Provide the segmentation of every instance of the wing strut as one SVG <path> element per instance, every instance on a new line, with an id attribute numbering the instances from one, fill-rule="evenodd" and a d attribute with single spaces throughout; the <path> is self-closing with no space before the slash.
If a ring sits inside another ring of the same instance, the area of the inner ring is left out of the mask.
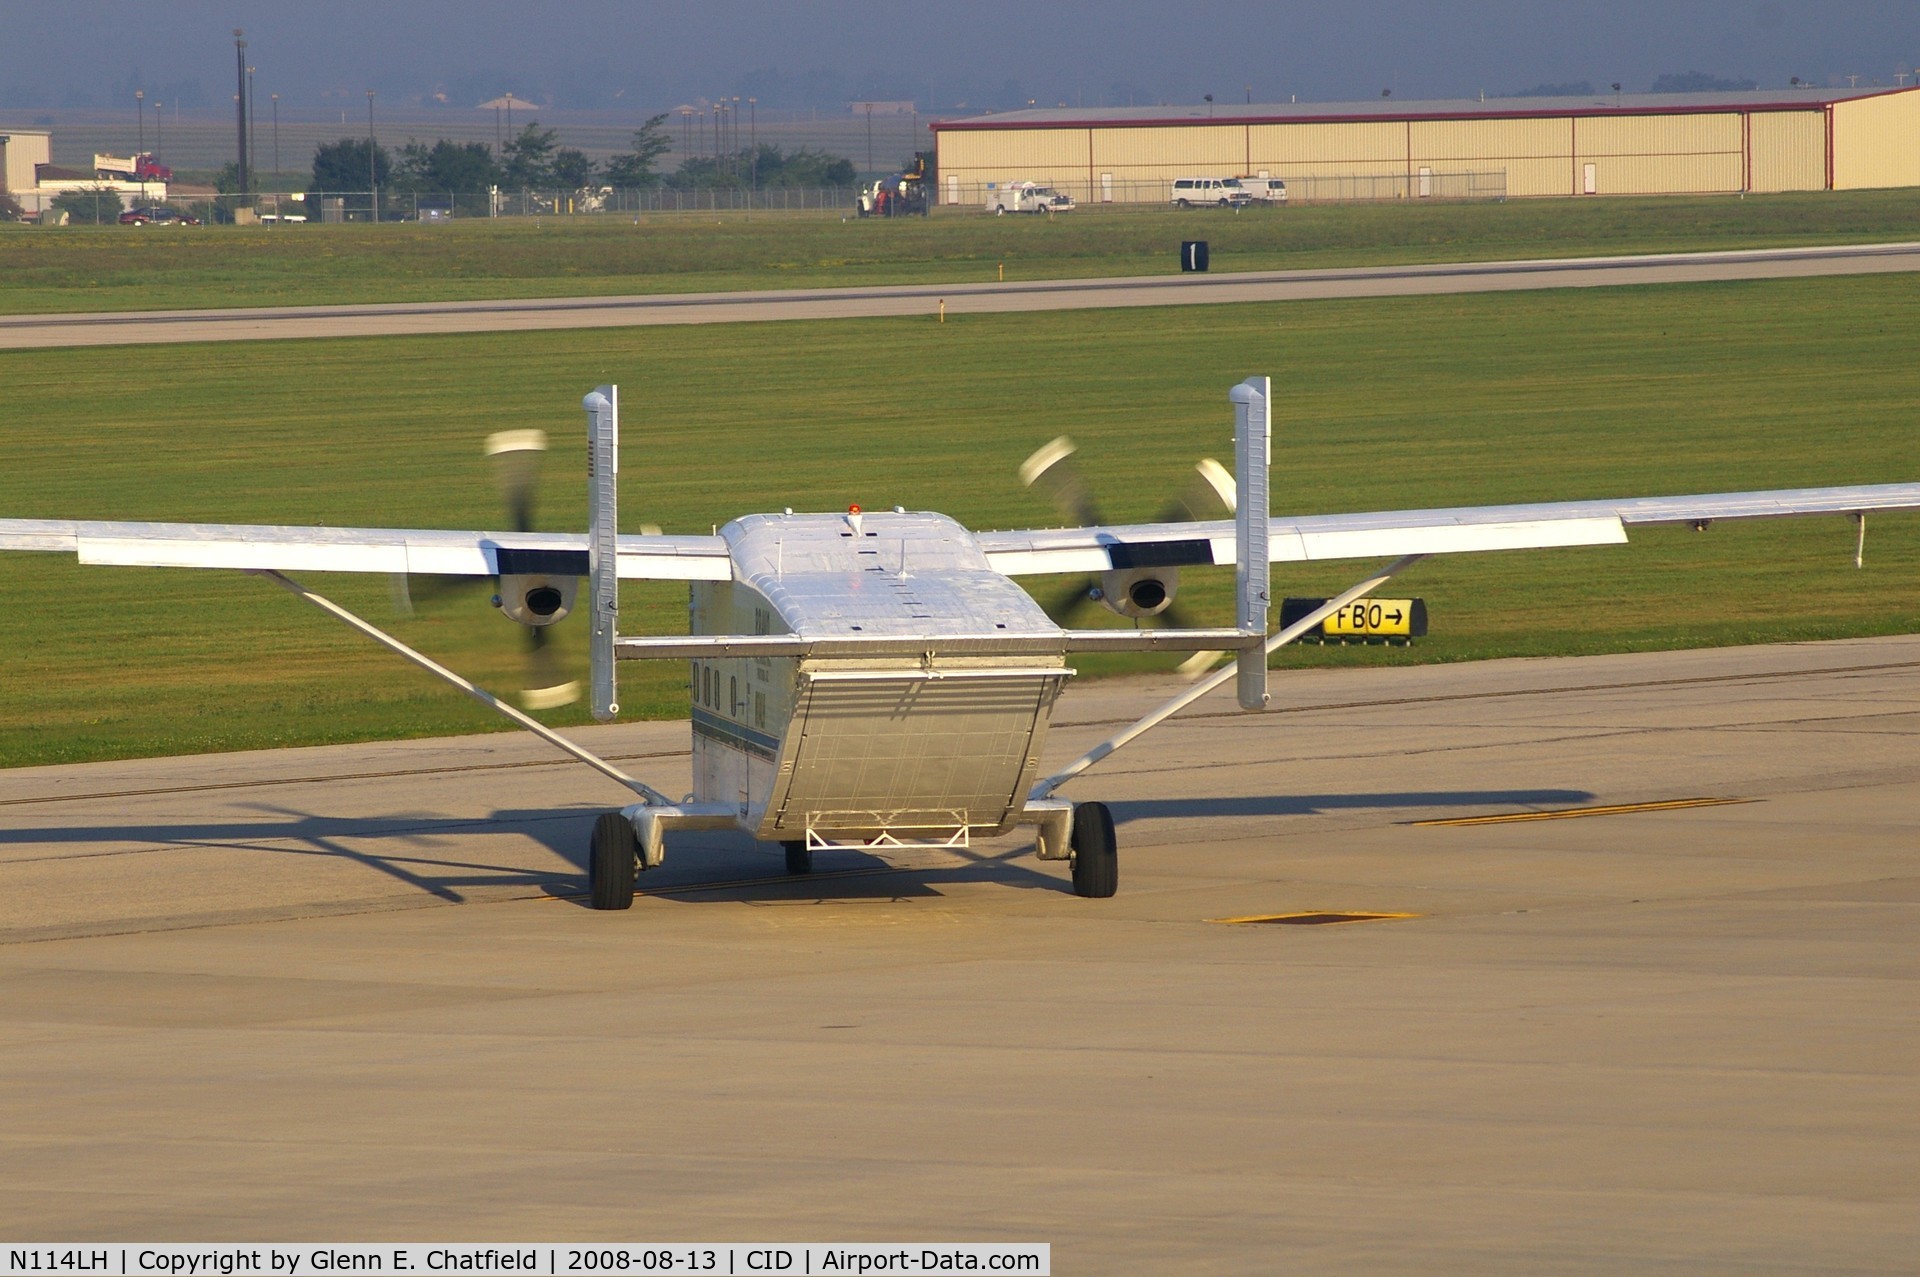
<path id="1" fill-rule="evenodd" d="M 1271 591 L 1269 474 L 1270 426 L 1270 378 L 1260 376 L 1247 379 L 1229 393 L 1236 410 L 1236 567 L 1237 626 L 1249 639 L 1266 634 Z M 1238 704 L 1245 710 L 1263 709 L 1268 700 L 1266 654 L 1255 646 L 1241 649 L 1236 663 Z"/>
<path id="2" fill-rule="evenodd" d="M 264 577 L 275 582 L 319 609 L 335 617 L 423 669 L 460 689 L 479 702 L 636 793 L 649 805 L 672 805 L 668 798 L 471 682 L 347 610 L 273 569 L 249 569 L 250 574 Z"/>
<path id="3" fill-rule="evenodd" d="M 1030 792 L 1029 802 L 1046 799 L 1062 785 L 1106 758 L 1128 743 L 1240 673 L 1238 664 L 1224 667 L 1114 736 L 1102 742 L 1058 772 L 1038 782 Z M 1427 556 L 1413 553 L 1401 558 L 1327 602 L 1300 620 L 1271 636 L 1260 650 L 1263 663 L 1266 655 L 1293 641 L 1339 609 L 1368 594 Z"/>
<path id="4" fill-rule="evenodd" d="M 583 405 L 588 415 L 589 463 L 589 566 L 591 711 L 597 721 L 609 721 L 618 714 L 615 650 L 618 602 L 617 551 L 618 441 L 617 386 L 603 384 L 584 398 Z"/>

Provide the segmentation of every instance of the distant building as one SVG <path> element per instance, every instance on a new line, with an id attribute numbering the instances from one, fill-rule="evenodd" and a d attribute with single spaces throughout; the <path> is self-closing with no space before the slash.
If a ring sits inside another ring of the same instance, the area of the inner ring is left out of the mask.
<path id="1" fill-rule="evenodd" d="M 99 167 L 69 168 L 52 163 L 51 135 L 48 131 L 12 129 L 0 126 L 0 188 L 12 196 L 29 216 L 38 216 L 62 193 L 78 190 L 108 189 L 135 203 L 160 203 L 168 198 L 168 186 L 164 181 L 131 179 L 119 176 L 103 176 Z M 94 156 L 96 163 L 111 157 Z"/>
<path id="2" fill-rule="evenodd" d="M 1171 107 L 1026 110 L 934 122 L 942 203 L 974 202 L 992 183 L 1039 181 L 1088 202 L 1166 202 L 1177 178 L 1259 176 L 1285 179 L 1291 200 L 1492 196 L 1524 197 L 1772 192 L 1920 186 L 1920 88 L 1796 89 L 1764 91 L 1408 102 L 1389 99 L 1333 104 L 1213 104 Z"/>
<path id="3" fill-rule="evenodd" d="M 43 131 L 12 129 L 0 124 L 0 190 L 13 195 L 17 199 L 37 186 L 36 167 L 51 161 L 50 133 Z"/>

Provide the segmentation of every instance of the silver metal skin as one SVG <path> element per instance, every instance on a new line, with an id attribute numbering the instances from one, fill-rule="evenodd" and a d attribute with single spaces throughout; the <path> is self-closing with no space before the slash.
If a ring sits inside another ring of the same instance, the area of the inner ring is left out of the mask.
<path id="1" fill-rule="evenodd" d="M 694 790 L 690 807 L 705 812 L 731 805 L 737 825 L 759 838 L 818 847 L 896 843 L 963 845 L 976 832 L 1004 832 L 1022 819 L 1052 707 L 1070 670 L 1063 663 L 1066 636 L 1024 591 L 993 569 L 966 529 L 944 515 L 896 512 L 748 516 L 721 529 L 736 570 L 734 582 L 694 585 L 690 646 L 711 635 L 711 648 L 692 647 Z"/>

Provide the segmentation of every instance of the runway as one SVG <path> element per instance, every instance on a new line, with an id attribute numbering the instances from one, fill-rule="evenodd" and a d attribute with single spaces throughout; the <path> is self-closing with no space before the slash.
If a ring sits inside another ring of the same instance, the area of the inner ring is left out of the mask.
<path id="1" fill-rule="evenodd" d="M 719 835 L 686 835 L 622 915 L 580 905 L 587 824 L 621 792 L 523 736 L 496 736 L 0 772 L 0 1156 L 0 1232 L 13 1239 L 138 1240 L 1027 1240 L 1052 1242 L 1054 1272 L 1911 1272 L 1920 1234 L 1920 638 L 1277 676 L 1274 712 L 1246 717 L 1210 701 L 1068 789 L 1113 804 L 1121 827 L 1121 895 L 1084 901 L 1013 837 L 956 852 L 821 855 L 814 878 L 784 879 L 777 851 Z M 1046 752 L 1060 762 L 1165 695 L 1166 685 L 1120 681 L 1071 689 Z M 580 734 L 672 793 L 687 786 L 685 723 L 586 728 Z M 1318 911 L 1412 916 L 1321 925 L 1220 920 Z M 1421 823 L 1521 813 L 1555 817 L 1484 824 Z"/>
<path id="2" fill-rule="evenodd" d="M 0 349 L 547 330 L 675 324 L 726 323 L 922 315 L 986 313 L 1380 297 L 1920 271 L 1920 242 L 1635 256 L 1016 282 L 547 299 L 16 316 L 0 317 Z"/>

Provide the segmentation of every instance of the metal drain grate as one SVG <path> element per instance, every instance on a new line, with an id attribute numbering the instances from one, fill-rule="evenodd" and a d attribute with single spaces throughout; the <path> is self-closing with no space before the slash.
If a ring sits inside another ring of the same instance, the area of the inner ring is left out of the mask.
<path id="1" fill-rule="evenodd" d="M 1423 915 L 1412 913 L 1316 912 L 1260 915 L 1213 919 L 1209 921 L 1230 925 L 1266 924 L 1308 926 L 1416 918 Z"/>

